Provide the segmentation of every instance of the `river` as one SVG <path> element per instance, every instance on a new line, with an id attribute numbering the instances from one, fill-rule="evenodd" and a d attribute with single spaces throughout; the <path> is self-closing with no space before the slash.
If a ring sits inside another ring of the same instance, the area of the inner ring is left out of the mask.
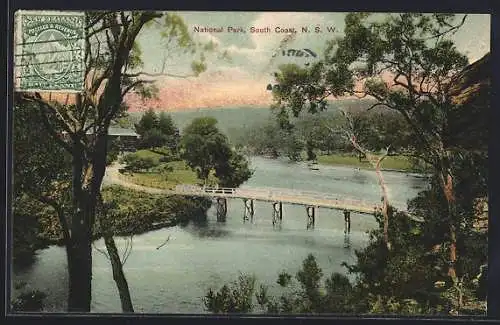
<path id="1" fill-rule="evenodd" d="M 272 207 L 270 203 L 256 202 L 253 222 L 243 222 L 243 201 L 234 199 L 228 201 L 228 214 L 226 223 L 217 223 L 214 208 L 208 211 L 208 223 L 202 226 L 191 224 L 185 227 L 175 227 L 154 231 L 134 237 L 132 251 L 124 267 L 136 313 L 205 313 L 202 298 L 209 288 L 218 288 L 223 284 L 237 279 L 239 272 L 254 274 L 259 282 L 271 285 L 272 292 L 278 292 L 276 281 L 279 272 L 284 270 L 294 275 L 298 271 L 304 258 L 310 253 L 314 254 L 325 275 L 335 272 L 347 273 L 341 262 L 355 263 L 354 251 L 365 246 L 368 240 L 367 231 L 377 226 L 374 218 L 366 215 L 351 214 L 351 234 L 347 239 L 343 233 L 344 222 L 341 211 L 319 209 L 314 230 L 306 230 L 306 212 L 304 207 L 283 204 L 283 226 L 279 229 L 272 227 Z M 242 186 L 276 187 L 320 191 L 372 202 L 380 202 L 380 191 L 374 170 L 357 170 L 351 167 L 327 166 L 321 165 L 319 170 L 311 170 L 304 164 L 292 164 L 285 161 L 255 157 L 250 160 L 255 171 L 252 178 Z M 35 263 L 28 269 L 14 275 L 14 279 L 27 282 L 30 288 L 41 290 L 47 294 L 46 310 L 50 312 L 60 312 L 65 310 L 68 280 L 67 276 L 65 251 L 63 247 L 52 246 L 38 252 Z M 105 250 L 104 241 L 100 240 L 95 243 L 93 255 L 92 312 L 108 313 L 121 312 L 120 303 L 109 262 L 97 249 Z M 426 180 L 416 175 L 394 172 L 384 172 L 391 202 L 397 206 L 404 207 L 406 200 L 413 197 L 426 186 Z M 124 251 L 126 238 L 116 238 L 119 249 Z M 170 235 L 170 241 L 159 249 L 155 249 L 164 242 Z"/>

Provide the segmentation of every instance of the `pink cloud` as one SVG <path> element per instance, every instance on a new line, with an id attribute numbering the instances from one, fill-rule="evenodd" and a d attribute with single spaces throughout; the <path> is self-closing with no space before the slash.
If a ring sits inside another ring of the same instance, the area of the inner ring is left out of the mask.
<path id="1" fill-rule="evenodd" d="M 130 108 L 130 111 L 142 111 L 150 108 L 169 111 L 201 108 L 208 107 L 267 106 L 272 103 L 272 97 L 270 92 L 266 90 L 267 81 L 263 79 L 257 79 L 253 78 L 246 73 L 237 68 L 232 68 L 224 70 L 204 73 L 198 78 L 181 79 L 177 78 L 165 78 L 157 82 L 157 86 L 159 90 L 158 98 L 144 101 L 139 98 L 136 94 L 130 94 L 125 99 Z"/>

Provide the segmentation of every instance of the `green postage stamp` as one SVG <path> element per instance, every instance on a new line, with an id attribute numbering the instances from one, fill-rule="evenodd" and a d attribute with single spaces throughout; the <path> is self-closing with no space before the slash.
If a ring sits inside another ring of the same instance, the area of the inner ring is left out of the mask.
<path id="1" fill-rule="evenodd" d="M 15 19 L 15 90 L 20 91 L 41 91 L 82 92 L 84 85 L 84 75 L 85 17 L 83 12 L 43 11 L 17 11 Z"/>

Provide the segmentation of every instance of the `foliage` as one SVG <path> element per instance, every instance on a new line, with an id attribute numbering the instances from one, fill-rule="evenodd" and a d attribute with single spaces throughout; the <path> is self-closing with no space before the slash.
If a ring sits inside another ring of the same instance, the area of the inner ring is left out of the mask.
<path id="1" fill-rule="evenodd" d="M 22 293 L 11 302 L 11 308 L 13 312 L 38 312 L 42 311 L 44 306 L 43 301 L 46 296 L 46 294 L 38 290 L 34 290 Z"/>
<path id="2" fill-rule="evenodd" d="M 314 257 L 311 253 L 303 262 L 302 267 L 295 276 L 297 283 L 293 283 L 291 275 L 285 272 L 280 273 L 277 281 L 281 287 L 290 289 L 281 295 L 278 299 L 270 295 L 267 286 L 261 284 L 256 291 L 255 277 L 246 275 L 240 275 L 239 280 L 231 285 L 224 285 L 220 290 L 215 292 L 210 289 L 204 299 L 206 309 L 214 313 L 251 312 L 258 306 L 253 303 L 254 297 L 262 310 L 271 313 L 311 313 L 334 312 L 340 313 L 349 311 L 348 303 L 351 296 L 352 286 L 346 277 L 335 272 L 321 284 L 323 274 Z"/>
<path id="3" fill-rule="evenodd" d="M 186 161 L 188 165 L 196 171 L 199 178 L 206 182 L 212 170 L 215 170 L 215 174 L 219 180 L 220 185 L 227 186 L 238 186 L 245 181 L 250 178 L 252 173 L 249 169 L 249 163 L 245 157 L 232 149 L 225 135 L 220 132 L 216 125 L 218 120 L 211 117 L 195 118 L 185 129 L 182 135 L 181 141 L 182 151 L 181 157 Z"/>
<path id="4" fill-rule="evenodd" d="M 170 196 L 151 194 L 135 191 L 118 186 L 111 186 L 103 189 L 103 200 L 108 208 L 106 224 L 110 227 L 113 235 L 118 236 L 134 235 L 143 233 L 155 229 L 187 223 L 190 220 L 198 220 L 204 218 L 208 209 L 211 204 L 210 200 L 202 198 L 187 198 L 180 196 Z M 95 234 L 95 238 L 99 238 L 102 230 L 96 227 Z"/>
<path id="5" fill-rule="evenodd" d="M 370 232 L 370 241 L 367 247 L 356 252 L 357 262 L 353 265 L 343 264 L 349 272 L 356 275 L 356 281 L 353 285 L 343 274 L 333 273 L 322 283 L 323 273 L 311 253 L 303 262 L 302 267 L 295 276 L 299 286 L 294 286 L 291 275 L 283 271 L 279 274 L 277 282 L 280 286 L 293 289 L 283 293 L 279 298 L 269 295 L 267 286 L 261 285 L 258 291 L 249 292 L 248 287 L 234 285 L 230 290 L 223 287 L 217 292 L 210 290 L 205 298 L 205 307 L 212 312 L 234 312 L 234 305 L 222 303 L 240 295 L 246 300 L 254 295 L 263 312 L 274 313 L 344 313 L 413 315 L 424 314 L 445 315 L 458 310 L 462 314 L 479 314 L 485 312 L 480 302 L 481 298 L 474 290 L 475 286 L 466 281 L 458 288 L 448 281 L 446 265 L 446 249 L 436 249 L 426 233 L 431 231 L 427 224 L 414 221 L 408 217 L 406 213 L 399 212 L 390 207 L 389 212 L 391 221 L 389 234 L 394 247 L 388 252 L 383 241 L 383 218 L 381 214 L 376 215 L 380 227 Z M 470 266 L 474 273 L 479 270 L 480 262 L 472 261 Z M 462 296 L 463 302 L 461 306 L 457 306 L 457 293 L 459 289 Z M 464 256 L 472 256 L 478 251 L 472 251 Z"/>
<path id="6" fill-rule="evenodd" d="M 345 313 L 414 315 L 418 314 L 439 315 L 467 315 L 484 314 L 485 284 L 487 273 L 487 232 L 474 228 L 474 222 L 478 217 L 477 208 L 474 203 L 476 198 L 487 194 L 487 161 L 485 157 L 472 154 L 468 156 L 458 155 L 452 160 L 458 201 L 457 215 L 461 216 L 462 224 L 458 229 L 457 246 L 460 252 L 456 267 L 461 277 L 457 283 L 449 280 L 448 273 L 448 262 L 446 238 L 448 234 L 447 220 L 441 216 L 447 214 L 447 202 L 436 175 L 430 179 L 430 187 L 422 192 L 408 203 L 409 213 L 398 211 L 389 206 L 389 234 L 392 245 L 390 251 L 385 247 L 383 231 L 383 217 L 381 213 L 374 214 L 380 227 L 369 232 L 369 243 L 367 247 L 356 251 L 356 263 L 351 265 L 343 263 L 349 273 L 355 276 L 356 280 L 352 285 L 344 275 L 332 274 L 325 282 L 324 286 L 319 285 L 322 274 L 313 256 L 309 256 L 304 260 L 302 269 L 295 275 L 300 287 L 277 298 L 270 296 L 266 287 L 261 285 L 255 296 L 263 311 L 274 313 Z M 285 272 L 281 272 L 277 282 L 284 287 L 291 287 L 291 276 Z M 223 292 L 217 294 L 224 296 Z"/>
<path id="7" fill-rule="evenodd" d="M 269 122 L 260 123 L 260 122 L 247 130 L 237 141 L 240 146 L 245 146 L 249 149 L 251 153 L 261 155 L 267 155 L 273 157 L 278 157 L 285 146 L 284 139 L 285 139 L 284 132 L 277 128 L 275 123 Z"/>
<path id="8" fill-rule="evenodd" d="M 140 139 L 140 148 L 144 149 L 148 148 L 152 148 L 161 147 L 167 144 L 168 138 L 169 137 L 162 133 L 159 129 L 155 128 L 154 128 L 144 132 Z"/>
<path id="9" fill-rule="evenodd" d="M 13 229 L 12 233 L 13 239 L 12 250 L 13 262 L 13 266 L 15 269 L 24 267 L 29 265 L 33 262 L 35 251 L 40 248 L 42 243 L 38 237 L 40 230 L 40 224 L 37 213 L 42 205 L 41 203 L 26 196 L 19 196 L 14 198 L 13 205 Z"/>
<path id="10" fill-rule="evenodd" d="M 316 113 L 327 108 L 327 98 L 345 96 L 370 97 L 376 100 L 372 107 L 384 107 L 398 113 L 409 126 L 402 139 L 387 137 L 377 142 L 393 142 L 399 146 L 407 146 L 407 154 L 420 158 L 431 166 L 446 202 L 445 206 L 439 205 L 433 213 L 440 226 L 437 231 L 441 246 L 447 250 L 448 257 L 441 256 L 446 262 L 448 270 L 447 274 L 455 286 L 468 276 L 466 271 L 460 266 L 461 254 L 467 255 L 465 248 L 459 243 L 469 236 L 460 229 L 471 222 L 469 209 L 463 209 L 455 174 L 457 157 L 464 157 L 474 151 L 485 152 L 488 126 L 486 122 L 489 108 L 489 55 L 466 68 L 468 61 L 466 56 L 458 51 L 451 38 L 452 34 L 462 26 L 466 19 L 466 15 L 457 21 L 454 14 L 428 14 L 414 13 L 386 14 L 380 19 L 372 19 L 371 13 L 348 13 L 345 18 L 344 35 L 330 42 L 325 53 L 325 58 L 307 68 L 301 68 L 295 65 L 283 65 L 275 75 L 278 85 L 273 89 L 274 101 L 273 109 L 277 112 L 278 122 L 283 129 L 290 130 L 293 126 L 292 117 L 297 117 L 303 112 Z M 367 143 L 385 133 L 377 130 L 373 133 L 370 125 L 362 124 L 355 115 L 351 126 Z M 470 83 L 480 84 L 479 90 L 472 88 L 472 92 L 479 92 L 482 98 L 472 104 L 458 100 L 454 89 L 458 87 L 458 92 L 470 92 Z M 474 117 L 469 125 L 465 124 L 466 116 Z M 472 139 L 468 136 L 468 132 L 475 135 Z"/>
<path id="11" fill-rule="evenodd" d="M 215 175 L 219 181 L 219 185 L 223 187 L 237 187 L 242 184 L 246 181 L 252 176 L 253 172 L 250 168 L 249 162 L 246 157 L 239 153 L 235 151 L 231 151 L 228 160 L 220 162 L 215 168 L 216 172 Z"/>
<path id="12" fill-rule="evenodd" d="M 442 139 L 435 134 L 448 135 L 465 132 L 465 128 L 452 133 L 448 127 L 455 124 L 457 107 L 451 104 L 447 92 L 452 77 L 467 65 L 467 58 L 457 50 L 448 36 L 455 30 L 460 27 L 463 21 L 455 23 L 455 15 L 409 13 L 401 14 L 388 14 L 381 20 L 370 20 L 370 13 L 349 13 L 345 19 L 346 25 L 345 36 L 330 42 L 325 59 L 306 69 L 291 65 L 282 66 L 277 74 L 279 85 L 273 93 L 275 97 L 275 108 L 282 119 L 289 120 L 289 115 L 296 116 L 303 110 L 313 113 L 327 108 L 327 96 L 337 96 L 349 95 L 370 96 L 376 99 L 374 106 L 382 106 L 395 111 L 409 123 L 411 134 L 416 134 L 411 144 L 416 154 L 429 158 L 429 148 Z M 447 149 L 459 145 L 448 137 L 446 143 Z M 394 77 L 388 85 L 382 78 L 382 73 Z M 356 90 L 354 85 L 361 82 L 365 85 L 362 90 Z M 399 142 L 396 137 L 385 142 Z M 377 139 L 368 135 L 368 139 Z"/>
<path id="13" fill-rule="evenodd" d="M 138 123 L 135 124 L 135 128 L 141 139 L 140 143 L 140 147 L 144 149 L 160 147 L 165 146 L 174 152 L 177 152 L 179 141 L 179 131 L 175 125 L 171 116 L 162 111 L 158 116 L 152 109 L 148 109 L 142 116 Z"/>
<path id="14" fill-rule="evenodd" d="M 31 103 L 15 104 L 14 109 L 13 129 L 14 128 L 13 136 L 14 162 L 13 160 L 14 185 L 13 187 L 15 195 L 22 193 L 31 194 L 36 197 L 56 189 L 58 183 L 69 179 L 70 171 L 70 158 L 67 152 L 63 149 L 49 136 L 40 136 L 46 132 L 42 119 L 35 105 Z"/>
<path id="15" fill-rule="evenodd" d="M 167 136 L 166 144 L 169 149 L 173 152 L 177 152 L 179 144 L 180 138 L 179 130 L 176 126 L 173 120 L 171 115 L 164 112 L 160 112 L 159 116 L 158 127 L 162 134 Z"/>
<path id="16" fill-rule="evenodd" d="M 118 139 L 110 139 L 112 140 L 108 140 L 108 146 L 106 158 L 106 166 L 110 165 L 117 160 L 119 155 L 120 149 L 120 144 Z"/>
<path id="17" fill-rule="evenodd" d="M 69 156 L 50 136 L 42 136 L 45 131 L 43 120 L 32 103 L 26 103 L 22 105 L 14 105 L 13 128 L 13 252 L 14 267 L 25 267 L 32 262 L 36 250 L 44 246 L 44 240 L 50 232 L 43 222 L 42 215 L 50 215 L 57 219 L 58 215 L 50 207 L 58 202 L 54 198 L 61 198 L 71 173 Z M 58 235 L 61 229 L 57 229 Z"/>
<path id="18" fill-rule="evenodd" d="M 210 289 L 204 299 L 204 303 L 207 309 L 215 313 L 246 313 L 251 312 L 254 306 L 252 300 L 255 287 L 255 282 L 256 280 L 254 276 L 245 275 L 241 274 L 238 279 L 238 281 L 233 283 L 230 285 L 224 285 L 217 293 Z"/>
<path id="19" fill-rule="evenodd" d="M 135 127 L 136 133 L 142 136 L 148 131 L 150 130 L 158 127 L 159 121 L 158 117 L 154 111 L 154 110 L 150 108 L 144 113 L 138 123 L 135 124 Z"/>
<path id="20" fill-rule="evenodd" d="M 346 110 L 350 111 L 355 125 L 355 131 L 358 136 L 358 141 L 374 152 L 378 152 L 391 144 L 391 154 L 404 153 L 412 146 L 411 142 L 412 136 L 408 125 L 400 115 L 388 110 L 375 109 L 368 111 L 364 111 L 373 105 L 373 101 L 365 100 L 360 100 L 360 104 L 346 101 L 341 104 L 330 104 L 332 111 L 324 112 L 314 115 L 301 114 L 296 118 L 291 118 L 294 127 L 287 131 L 279 128 L 275 121 L 269 121 L 264 123 L 259 123 L 243 131 L 241 135 L 236 140 L 237 145 L 245 148 L 251 153 L 259 155 L 269 155 L 275 157 L 282 155 L 293 161 L 301 160 L 301 151 L 306 150 L 308 160 L 315 160 L 317 154 L 350 153 L 355 149 L 342 135 L 344 123 L 344 118 L 339 113 L 337 105 L 342 105 Z M 420 162 L 414 158 L 414 168 Z"/>
<path id="21" fill-rule="evenodd" d="M 123 169 L 124 172 L 139 172 L 143 171 L 148 170 L 160 164 L 151 157 L 142 157 L 134 153 L 131 153 L 126 155 L 121 158 L 121 163 L 125 163 L 125 167 Z"/>

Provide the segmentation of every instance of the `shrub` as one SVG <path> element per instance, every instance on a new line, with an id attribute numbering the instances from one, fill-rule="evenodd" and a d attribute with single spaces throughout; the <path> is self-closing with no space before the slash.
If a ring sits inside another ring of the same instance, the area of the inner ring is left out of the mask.
<path id="1" fill-rule="evenodd" d="M 47 294 L 37 290 L 33 290 L 29 292 L 25 292 L 21 294 L 13 301 L 11 305 L 12 311 L 17 312 L 32 312 L 41 311 L 43 308 L 43 301 Z"/>
<path id="2" fill-rule="evenodd" d="M 155 161 L 152 157 L 141 157 L 134 153 L 135 154 L 128 154 L 123 157 L 121 161 L 121 162 L 126 164 L 125 168 L 123 168 L 124 171 L 133 172 L 138 172 L 150 169 L 159 165 L 159 163 Z"/>

